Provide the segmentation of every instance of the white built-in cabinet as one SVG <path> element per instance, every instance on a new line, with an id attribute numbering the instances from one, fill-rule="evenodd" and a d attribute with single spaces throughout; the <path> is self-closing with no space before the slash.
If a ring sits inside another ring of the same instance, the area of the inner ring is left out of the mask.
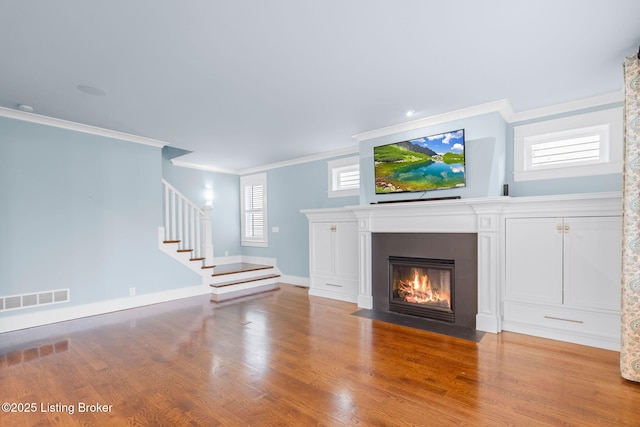
<path id="1" fill-rule="evenodd" d="M 328 209 L 321 212 L 315 211 L 303 211 L 309 219 L 309 238 L 310 288 L 309 294 L 351 302 L 357 302 L 359 277 L 358 230 L 356 218 L 352 212 L 339 209 Z"/>
<path id="2" fill-rule="evenodd" d="M 615 349 L 618 345 L 620 332 L 620 306 L 622 230 L 621 215 L 596 215 L 597 211 L 581 213 L 576 209 L 567 216 L 505 217 L 505 275 L 503 329 Z"/>
<path id="3" fill-rule="evenodd" d="M 355 207 L 303 210 L 309 221 L 310 295 L 362 303 L 362 307 L 371 308 L 373 300 L 371 284 L 371 234 L 375 232 L 439 233 L 444 232 L 478 232 L 478 316 L 483 326 L 477 329 L 494 332 L 509 331 L 615 350 L 620 350 L 622 223 L 622 198 L 620 192 L 602 193 L 450 200 L 414 203 L 383 204 Z"/>

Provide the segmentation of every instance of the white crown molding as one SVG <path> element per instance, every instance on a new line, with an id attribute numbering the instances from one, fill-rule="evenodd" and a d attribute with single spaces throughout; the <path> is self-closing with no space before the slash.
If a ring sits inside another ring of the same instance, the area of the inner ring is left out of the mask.
<path id="1" fill-rule="evenodd" d="M 217 167 L 187 162 L 175 159 L 171 159 L 171 163 L 175 166 L 208 171 L 231 174 L 244 175 L 261 172 L 272 169 L 320 160 L 352 154 L 356 154 L 360 151 L 358 145 L 344 149 L 336 150 L 303 157 L 276 163 L 269 164 L 252 168 L 238 170 L 234 169 L 225 169 Z"/>
<path id="2" fill-rule="evenodd" d="M 378 129 L 357 134 L 352 137 L 359 142 L 371 139 L 426 127 L 461 119 L 489 113 L 498 112 L 507 122 L 514 113 L 509 102 L 506 98 L 501 100 L 494 101 L 441 114 L 427 117 Z"/>
<path id="3" fill-rule="evenodd" d="M 265 165 L 241 170 L 238 172 L 242 175 L 260 172 L 262 171 L 305 163 L 313 161 L 322 160 L 339 156 L 359 153 L 359 146 L 354 146 L 343 149 L 326 152 L 289 160 Z"/>
<path id="4" fill-rule="evenodd" d="M 64 129 L 110 138 L 141 144 L 162 148 L 169 143 L 154 139 L 125 133 L 93 126 L 50 117 L 11 109 L 0 106 L 0 117 L 4 117 Z"/>
<path id="5" fill-rule="evenodd" d="M 569 113 L 575 111 L 607 105 L 616 103 L 620 103 L 624 101 L 624 91 L 618 91 L 602 95 L 578 100 L 520 112 L 512 114 L 508 121 L 512 123 L 541 118 L 559 114 Z"/>
<path id="6" fill-rule="evenodd" d="M 218 167 L 188 162 L 175 159 L 171 159 L 170 161 L 173 166 L 181 167 L 199 170 L 229 174 L 233 174 L 236 175 L 240 174 L 240 171 L 236 169 L 227 169 Z"/>
<path id="7" fill-rule="evenodd" d="M 624 91 L 618 91 L 593 97 L 526 111 L 514 113 L 508 100 L 504 99 L 390 126 L 353 135 L 358 142 L 438 124 L 488 113 L 497 112 L 509 123 L 519 122 L 529 120 L 622 102 L 624 98 Z M 2 107 L 0 107 L 0 116 L 59 128 L 161 148 L 169 144 L 163 141 L 98 127 Z M 175 166 L 228 174 L 243 175 L 288 166 L 345 155 L 358 153 L 360 147 L 356 146 L 344 149 L 332 151 L 246 169 L 229 169 L 172 159 L 171 163 Z"/>
<path id="8" fill-rule="evenodd" d="M 624 91 L 618 91 L 597 96 L 525 111 L 514 113 L 508 100 L 504 99 L 420 119 L 369 131 L 354 135 L 353 138 L 360 142 L 371 139 L 421 128 L 493 112 L 498 112 L 507 122 L 512 123 L 541 118 L 561 114 L 623 102 L 624 98 Z"/>

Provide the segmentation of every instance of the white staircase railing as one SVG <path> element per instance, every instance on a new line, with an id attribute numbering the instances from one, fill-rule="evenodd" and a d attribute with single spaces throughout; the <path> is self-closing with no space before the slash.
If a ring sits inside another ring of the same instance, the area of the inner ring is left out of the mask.
<path id="1" fill-rule="evenodd" d="M 193 249 L 191 258 L 204 258 L 203 265 L 213 265 L 212 224 L 212 207 L 199 207 L 184 196 L 173 186 L 163 179 L 164 209 L 164 219 L 165 241 L 180 241 L 177 247 L 181 250 Z"/>

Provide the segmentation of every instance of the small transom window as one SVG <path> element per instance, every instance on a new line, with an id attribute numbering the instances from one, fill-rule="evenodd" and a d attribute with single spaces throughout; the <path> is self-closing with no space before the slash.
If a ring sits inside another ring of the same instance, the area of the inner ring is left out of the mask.
<path id="1" fill-rule="evenodd" d="M 518 126 L 514 126 L 514 181 L 522 181 L 620 173 L 622 169 L 622 110 L 618 108 L 600 111 Z"/>
<path id="2" fill-rule="evenodd" d="M 360 181 L 359 157 L 352 157 L 334 160 L 328 162 L 328 176 L 329 180 L 328 185 L 328 197 L 354 196 L 359 195 Z"/>
<path id="3" fill-rule="evenodd" d="M 568 132 L 562 132 L 524 138 L 524 143 L 530 157 L 528 163 L 531 169 L 561 167 L 579 164 L 590 164 L 608 161 L 609 125 L 603 125 L 594 127 L 573 130 Z"/>

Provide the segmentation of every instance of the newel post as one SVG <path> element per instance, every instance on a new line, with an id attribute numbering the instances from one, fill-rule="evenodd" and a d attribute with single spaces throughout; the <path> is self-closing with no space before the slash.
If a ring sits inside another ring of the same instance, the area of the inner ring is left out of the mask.
<path id="1" fill-rule="evenodd" d="M 202 220 L 202 231 L 203 235 L 202 246 L 202 256 L 205 258 L 204 263 L 205 266 L 213 266 L 213 254 L 212 231 L 212 206 L 205 206 L 201 208 L 203 213 Z"/>

